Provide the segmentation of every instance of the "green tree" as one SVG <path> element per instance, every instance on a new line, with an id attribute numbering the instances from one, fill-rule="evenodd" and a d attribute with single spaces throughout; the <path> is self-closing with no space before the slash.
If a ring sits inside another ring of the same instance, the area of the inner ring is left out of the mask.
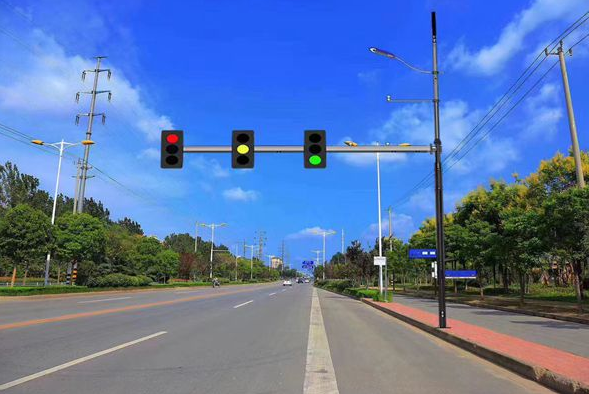
<path id="1" fill-rule="evenodd" d="M 169 248 L 178 253 L 193 253 L 195 246 L 195 239 L 190 234 L 186 233 L 178 234 L 173 233 L 165 237 L 164 241 L 164 245 Z"/>
<path id="2" fill-rule="evenodd" d="M 17 166 L 7 161 L 4 165 L 0 165 L 0 208 L 5 209 L 13 208 L 20 204 L 26 204 L 34 208 L 39 209 L 46 213 L 50 212 L 52 202 L 47 192 L 39 189 L 39 180 L 30 175 L 20 173 Z"/>
<path id="3" fill-rule="evenodd" d="M 42 267 L 45 254 L 49 249 L 51 241 L 51 230 L 50 219 L 41 211 L 24 204 L 21 204 L 9 209 L 0 221 L 0 252 L 4 256 L 9 259 L 14 268 L 22 267 L 24 271 L 23 284 L 25 284 L 27 275 L 32 264 L 36 264 Z"/>
<path id="4" fill-rule="evenodd" d="M 163 282 L 165 283 L 167 279 L 177 274 L 178 270 L 179 260 L 179 254 L 169 249 L 163 249 L 156 255 L 154 261 L 155 263 L 149 267 L 148 266 L 147 273 L 150 275 L 154 276 L 158 279 L 163 277 Z"/>
<path id="5" fill-rule="evenodd" d="M 92 274 L 96 264 L 103 261 L 107 237 L 104 223 L 100 220 L 88 214 L 83 213 L 74 215 L 70 214 L 65 215 L 57 219 L 55 227 L 56 248 L 58 257 L 73 264 L 79 263 L 83 263 L 78 269 L 78 277 L 81 284 L 85 283 Z"/>
<path id="6" fill-rule="evenodd" d="M 551 252 L 572 264 L 574 274 L 574 282 L 579 310 L 582 306 L 583 290 L 583 274 L 589 252 L 589 186 L 583 189 L 572 188 L 561 193 L 556 193 L 544 202 L 544 233 Z"/>
<path id="7" fill-rule="evenodd" d="M 125 229 L 126 230 L 131 234 L 138 235 L 144 235 L 144 233 L 139 223 L 127 217 L 124 217 L 124 218 L 118 221 L 117 220 L 117 225 Z"/>

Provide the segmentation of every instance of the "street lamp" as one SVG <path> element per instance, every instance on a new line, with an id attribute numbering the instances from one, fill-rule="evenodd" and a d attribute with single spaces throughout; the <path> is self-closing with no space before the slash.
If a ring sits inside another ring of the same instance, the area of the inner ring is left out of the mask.
<path id="1" fill-rule="evenodd" d="M 377 173 L 377 194 L 378 216 L 378 237 L 379 253 L 379 257 L 382 257 L 382 229 L 381 206 L 381 189 L 380 166 L 380 153 L 378 152 L 376 153 Z M 379 265 L 379 291 L 382 295 L 383 291 L 383 274 L 382 265 Z M 358 144 L 352 141 L 345 141 L 345 144 L 349 146 L 358 146 Z M 371 50 L 379 51 L 381 51 L 375 48 L 371 48 Z M 390 54 L 393 57 L 394 59 L 394 55 Z M 381 145 L 378 142 L 377 145 Z"/>
<path id="2" fill-rule="evenodd" d="M 316 254 L 316 260 L 318 264 L 319 262 L 319 258 L 321 251 L 322 250 L 312 250 L 311 252 Z M 323 278 L 324 280 L 324 277 Z"/>
<path id="3" fill-rule="evenodd" d="M 336 234 L 336 232 L 332 230 L 321 230 L 323 231 L 314 230 L 313 232 L 314 234 L 323 235 L 323 256 L 322 267 L 323 265 L 322 279 L 325 280 L 325 272 L 326 252 L 326 236 Z"/>
<path id="4" fill-rule="evenodd" d="M 442 145 L 440 136 L 439 93 L 439 77 L 437 53 L 437 38 L 436 15 L 434 11 L 431 14 L 432 38 L 432 60 L 433 66 L 431 71 L 418 68 L 408 63 L 392 53 L 373 47 L 369 48 L 370 52 L 398 61 L 410 69 L 417 72 L 425 74 L 431 74 L 433 78 L 433 96 L 434 122 L 435 172 L 436 219 L 436 245 L 438 288 L 439 328 L 446 328 L 445 282 L 445 256 L 443 218 L 443 178 L 441 154 L 442 150 Z M 394 100 L 390 97 L 386 100 L 390 102 L 425 101 L 431 100 Z"/>
<path id="5" fill-rule="evenodd" d="M 53 204 L 51 220 L 51 225 L 53 226 L 55 221 L 56 209 L 58 192 L 61 166 L 64 151 L 68 148 L 79 145 L 92 145 L 95 143 L 90 140 L 84 140 L 80 142 L 75 143 L 71 143 L 65 142 L 62 138 L 61 142 L 55 143 L 46 143 L 41 140 L 36 139 L 31 141 L 33 143 L 37 145 L 48 146 L 58 150 L 59 154 L 58 166 L 55 190 Z M 48 250 L 46 258 L 46 262 L 44 278 L 44 286 L 47 286 L 49 283 L 49 272 L 50 266 L 51 252 L 52 251 Z"/>
<path id="6" fill-rule="evenodd" d="M 210 262 L 210 277 L 212 280 L 213 274 L 213 260 L 214 242 L 214 238 L 215 228 L 228 226 L 227 225 L 226 223 L 215 224 L 213 223 L 210 224 L 200 223 L 198 224 L 203 227 L 207 227 L 211 228 L 211 241 Z"/>

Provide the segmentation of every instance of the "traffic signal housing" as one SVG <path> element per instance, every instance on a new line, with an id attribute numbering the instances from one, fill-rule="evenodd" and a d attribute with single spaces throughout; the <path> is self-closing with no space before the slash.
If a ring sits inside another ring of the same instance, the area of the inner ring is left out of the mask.
<path id="1" fill-rule="evenodd" d="M 183 150 L 184 146 L 183 135 L 183 131 L 179 130 L 164 130 L 161 134 L 161 168 L 182 168 L 183 164 Z"/>
<path id="2" fill-rule="evenodd" d="M 238 169 L 253 168 L 254 166 L 254 130 L 234 130 L 232 134 L 232 168 Z"/>
<path id="3" fill-rule="evenodd" d="M 305 130 L 304 141 L 304 168 L 316 169 L 319 168 L 326 168 L 326 132 L 323 130 Z"/>

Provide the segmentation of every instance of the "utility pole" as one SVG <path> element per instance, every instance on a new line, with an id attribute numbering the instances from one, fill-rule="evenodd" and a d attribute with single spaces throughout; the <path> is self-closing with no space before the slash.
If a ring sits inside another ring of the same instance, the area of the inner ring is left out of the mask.
<path id="1" fill-rule="evenodd" d="M 321 252 L 321 250 L 313 250 L 310 252 L 316 253 L 316 261 L 319 262 L 319 258 L 320 258 L 319 256 Z M 324 269 L 323 272 L 323 280 L 325 279 L 324 274 Z"/>
<path id="2" fill-rule="evenodd" d="M 93 89 L 90 91 L 80 92 L 76 93 L 76 102 L 79 102 L 80 94 L 91 94 L 90 112 L 76 115 L 76 124 L 78 124 L 81 116 L 88 116 L 88 124 L 86 134 L 86 140 L 91 140 L 94 117 L 101 115 L 102 117 L 102 123 L 104 124 L 106 115 L 103 113 L 95 113 L 96 103 L 96 96 L 99 94 L 108 93 L 108 100 L 111 101 L 112 93 L 108 90 L 98 91 L 98 86 L 99 76 L 101 72 L 107 72 L 107 77 L 110 81 L 111 73 L 111 69 L 101 69 L 100 67 L 102 59 L 107 58 L 104 56 L 98 56 L 95 70 L 84 70 L 82 73 L 82 81 L 84 81 L 86 74 L 91 72 L 94 73 L 94 78 Z M 82 213 L 83 209 L 87 176 L 87 172 L 89 168 L 89 162 L 88 164 L 90 145 L 85 146 L 85 147 L 81 170 L 81 175 L 77 203 L 77 212 Z"/>
<path id="3" fill-rule="evenodd" d="M 253 280 L 253 261 L 254 249 L 256 245 L 246 245 L 244 241 L 244 248 L 250 248 L 250 253 L 251 251 L 250 258 L 250 280 Z"/>
<path id="4" fill-rule="evenodd" d="M 285 259 L 284 261 L 285 255 L 285 245 L 284 240 L 282 240 L 281 255 L 282 268 L 281 266 L 282 275 L 284 276 L 284 271 Z"/>
<path id="5" fill-rule="evenodd" d="M 78 157 L 78 159 L 76 163 L 77 170 L 76 174 L 75 189 L 74 199 L 73 210 L 73 214 L 75 214 L 77 210 L 77 206 L 79 191 L 80 179 L 81 165 L 81 161 Z"/>
<path id="6" fill-rule="evenodd" d="M 553 55 L 557 55 L 559 58 L 562 77 L 568 117 L 572 146 L 573 155 L 575 164 L 577 185 L 580 188 L 584 188 L 585 184 L 580 151 L 577 133 L 576 123 L 574 113 L 570 88 L 563 47 L 563 41 L 560 41 L 560 43 L 556 53 L 549 53 L 546 47 L 545 52 L 546 56 Z M 567 50 L 569 56 L 572 56 L 572 49 Z"/>
<path id="7" fill-rule="evenodd" d="M 344 261 L 344 265 L 346 262 L 346 258 L 345 251 L 344 246 L 345 248 L 345 235 L 344 230 L 342 227 L 341 234 L 341 254 L 343 255 Z"/>
<path id="8" fill-rule="evenodd" d="M 437 37 L 436 16 L 435 12 L 431 12 L 432 36 L 432 46 L 433 68 L 432 72 L 433 78 L 433 91 L 434 97 L 433 101 L 434 111 L 434 131 L 435 161 L 435 182 L 436 204 L 436 240 L 437 248 L 436 252 L 439 289 L 438 294 L 439 324 L 439 328 L 446 328 L 445 277 L 445 256 L 444 233 L 443 183 L 442 162 L 441 156 L 442 152 L 442 143 L 440 137 L 439 94 L 439 78 L 437 48 Z"/>
<path id="9" fill-rule="evenodd" d="M 196 221 L 195 228 L 195 242 L 194 251 L 195 255 L 197 253 L 198 243 L 198 231 L 199 223 L 200 222 Z"/>
<path id="10" fill-rule="evenodd" d="M 261 230 L 257 232 L 257 237 L 254 238 L 254 243 L 255 243 L 257 239 L 258 247 L 258 259 L 263 261 L 264 260 L 264 256 L 263 252 L 266 241 L 265 231 Z"/>
<path id="11" fill-rule="evenodd" d="M 380 168 L 380 153 L 376 153 L 377 169 L 377 194 L 378 216 L 378 239 L 379 253 L 379 257 L 382 257 L 382 220 L 381 197 L 381 191 Z M 383 293 L 383 267 L 379 263 L 379 291 L 382 296 Z"/>

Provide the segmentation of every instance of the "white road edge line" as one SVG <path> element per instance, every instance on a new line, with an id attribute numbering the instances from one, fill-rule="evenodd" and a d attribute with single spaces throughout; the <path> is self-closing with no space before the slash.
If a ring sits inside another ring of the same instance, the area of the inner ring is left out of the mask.
<path id="1" fill-rule="evenodd" d="M 0 391 L 6 390 L 13 387 L 30 381 L 59 371 L 70 367 L 90 360 L 116 351 L 136 344 L 159 336 L 168 333 L 165 331 L 161 331 L 117 346 L 80 358 L 74 360 L 24 377 L 4 384 L 0 385 Z"/>
<path id="2" fill-rule="evenodd" d="M 249 301 L 243 303 L 235 306 L 233 308 L 235 309 L 248 304 L 253 302 L 253 300 L 249 300 Z"/>
<path id="3" fill-rule="evenodd" d="M 272 292 L 274 293 L 270 293 L 269 296 L 271 296 L 277 294 L 276 292 Z"/>
<path id="4" fill-rule="evenodd" d="M 111 301 L 128 299 L 133 298 L 129 296 L 127 297 L 122 297 L 103 299 L 95 300 L 83 301 L 79 301 L 76 303 L 80 304 L 93 303 Z"/>
<path id="5" fill-rule="evenodd" d="M 335 373 L 330 352 L 329 345 L 316 288 L 313 288 L 307 353 L 304 384 L 303 391 L 304 394 L 339 394 Z"/>

